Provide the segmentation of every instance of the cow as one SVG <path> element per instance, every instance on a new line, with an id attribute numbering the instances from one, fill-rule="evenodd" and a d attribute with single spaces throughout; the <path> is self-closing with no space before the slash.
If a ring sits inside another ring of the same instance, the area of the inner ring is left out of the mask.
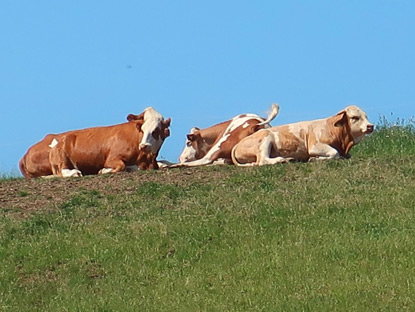
<path id="1" fill-rule="evenodd" d="M 164 120 L 161 114 L 149 106 L 140 115 L 129 114 L 127 118 L 128 122 L 111 126 L 90 128 L 65 132 L 61 134 L 49 134 L 40 142 L 31 147 L 20 161 L 20 168 L 25 178 L 31 178 L 50 175 L 52 174 L 65 177 L 72 176 L 81 176 L 86 174 L 113 173 L 125 170 L 129 166 L 135 166 L 141 169 L 158 169 L 156 158 L 163 142 L 170 134 L 169 128 L 171 119 Z"/>
<path id="2" fill-rule="evenodd" d="M 261 129 L 270 127 L 269 123 L 276 117 L 279 111 L 279 105 L 274 103 L 271 107 L 271 111 L 266 119 L 254 114 L 241 114 L 229 120 L 204 129 L 200 129 L 196 127 L 192 128 L 187 136 L 186 145 L 179 158 L 179 163 L 170 167 L 188 167 L 212 164 L 217 162 L 222 163 L 231 163 L 231 151 L 235 144 L 244 138 L 252 134 Z"/>
<path id="3" fill-rule="evenodd" d="M 365 135 L 372 133 L 374 129 L 374 125 L 370 123 L 365 112 L 357 106 L 352 105 L 347 107 L 334 116 L 328 118 L 310 121 L 304 121 L 270 128 L 259 131 L 248 137 L 241 140 L 232 150 L 231 157 L 234 164 L 240 166 L 257 166 L 281 163 L 293 160 L 298 161 L 307 161 L 333 159 L 342 157 L 349 158 L 350 156 L 349 152 L 354 145 L 358 144 Z"/>

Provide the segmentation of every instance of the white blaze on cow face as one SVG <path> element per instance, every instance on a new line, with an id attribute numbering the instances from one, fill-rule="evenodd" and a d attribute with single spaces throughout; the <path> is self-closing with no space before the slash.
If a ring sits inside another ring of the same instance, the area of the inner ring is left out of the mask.
<path id="1" fill-rule="evenodd" d="M 197 151 L 196 150 L 192 145 L 192 141 L 187 138 L 185 143 L 186 145 L 179 157 L 179 162 L 182 163 L 191 161 L 196 160 L 196 155 Z M 190 131 L 190 134 L 194 134 L 197 130 L 201 130 L 200 129 L 196 127 L 192 127 Z"/>
<path id="2" fill-rule="evenodd" d="M 355 144 L 359 143 L 366 133 L 367 134 L 373 132 L 374 128 L 373 124 L 369 122 L 368 118 L 365 112 L 364 112 L 358 107 L 353 105 L 345 108 L 344 110 L 346 113 L 349 120 L 351 134 Z"/>
<path id="3" fill-rule="evenodd" d="M 151 107 L 149 107 L 144 110 L 144 122 L 141 128 L 143 132 L 143 137 L 139 145 L 140 150 L 144 151 L 144 152 L 156 154 L 161 146 L 163 142 L 162 133 L 161 134 L 162 128 L 162 124 L 163 119 L 162 115 L 155 110 Z"/>

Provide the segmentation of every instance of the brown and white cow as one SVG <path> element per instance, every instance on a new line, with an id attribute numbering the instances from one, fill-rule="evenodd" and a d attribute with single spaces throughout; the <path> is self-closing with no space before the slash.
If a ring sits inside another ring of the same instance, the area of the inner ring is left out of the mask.
<path id="1" fill-rule="evenodd" d="M 276 117 L 279 111 L 278 103 L 271 106 L 271 111 L 266 119 L 254 114 L 244 114 L 236 116 L 230 120 L 226 121 L 204 129 L 192 128 L 187 136 L 186 145 L 179 158 L 180 163 L 171 167 L 180 167 L 184 166 L 188 167 L 212 164 L 216 161 L 221 160 L 221 163 L 231 161 L 231 149 L 242 139 L 261 129 L 270 127 L 269 123 Z"/>
<path id="2" fill-rule="evenodd" d="M 25 177 L 30 178 L 54 174 L 60 176 L 80 176 L 84 174 L 111 173 L 125 170 L 126 166 L 137 166 L 141 169 L 158 169 L 156 158 L 164 140 L 170 133 L 168 129 L 171 119 L 164 120 L 160 114 L 152 108 L 148 108 L 138 115 L 131 114 L 127 116 L 128 122 L 113 126 L 89 128 L 81 130 L 70 131 L 56 135 L 48 135 L 40 142 L 31 147 L 20 162 L 20 169 Z"/>
<path id="3" fill-rule="evenodd" d="M 349 152 L 352 147 L 361 141 L 362 138 L 373 131 L 374 125 L 369 122 L 366 113 L 356 106 L 349 106 L 334 116 L 328 118 L 311 121 L 306 121 L 264 129 L 240 141 L 232 150 L 232 160 L 235 165 L 244 166 L 265 165 L 286 162 L 290 160 L 306 161 L 315 160 L 322 160 L 343 157 L 350 157 Z"/>

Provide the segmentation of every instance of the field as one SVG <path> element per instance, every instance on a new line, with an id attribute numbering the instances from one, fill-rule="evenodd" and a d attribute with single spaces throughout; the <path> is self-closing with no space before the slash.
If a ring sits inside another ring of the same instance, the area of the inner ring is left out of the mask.
<path id="1" fill-rule="evenodd" d="M 0 182 L 0 311 L 415 311 L 415 133 L 412 124 L 390 125 L 384 124 L 351 151 L 352 159 L 307 163 L 293 163 L 255 168 L 240 168 L 229 166 L 175 169 L 69 179 L 27 180 L 20 178 L 4 178 Z"/>

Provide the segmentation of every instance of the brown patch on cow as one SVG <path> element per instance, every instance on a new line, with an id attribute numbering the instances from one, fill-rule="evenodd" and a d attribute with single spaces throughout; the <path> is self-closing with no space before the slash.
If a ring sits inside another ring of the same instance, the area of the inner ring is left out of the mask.
<path id="1" fill-rule="evenodd" d="M 349 152 L 354 144 L 352 134 L 351 136 L 350 122 L 346 114 L 346 112 L 342 111 L 336 115 L 327 119 L 326 130 L 326 135 L 321 138 L 320 142 L 327 144 L 334 148 L 338 151 L 339 155 L 346 158 L 350 157 Z"/>
<path id="2" fill-rule="evenodd" d="M 277 143 L 278 153 L 280 156 L 287 157 L 297 153 L 301 150 L 301 145 L 304 145 L 303 144 L 299 138 L 290 132 L 279 132 L 278 134 L 279 142 Z"/>
<path id="3" fill-rule="evenodd" d="M 229 137 L 220 145 L 218 152 L 214 153 L 211 158 L 216 159 L 220 158 L 231 159 L 231 152 L 234 146 L 238 143 L 243 139 L 264 128 L 264 125 L 258 125 L 260 121 L 253 119 L 247 121 L 248 127 L 243 128 L 241 125 L 229 133 Z"/>

